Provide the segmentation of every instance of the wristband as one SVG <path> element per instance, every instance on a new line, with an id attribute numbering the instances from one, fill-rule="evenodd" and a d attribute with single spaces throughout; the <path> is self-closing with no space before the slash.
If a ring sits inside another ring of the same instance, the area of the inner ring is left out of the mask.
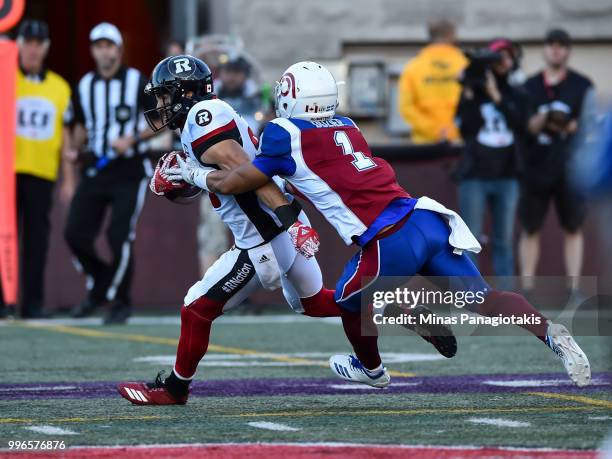
<path id="1" fill-rule="evenodd" d="M 279 207 L 274 210 L 275 215 L 277 216 L 281 223 L 281 224 L 285 230 L 289 229 L 298 219 L 299 214 L 293 206 L 289 204 L 287 204 Z"/>
<path id="2" fill-rule="evenodd" d="M 207 182 L 207 177 L 210 173 L 215 171 L 215 169 L 207 168 L 208 169 L 202 168 L 198 169 L 196 174 L 194 174 L 193 181 L 196 186 L 206 191 L 210 191 L 208 186 L 206 182 Z"/>

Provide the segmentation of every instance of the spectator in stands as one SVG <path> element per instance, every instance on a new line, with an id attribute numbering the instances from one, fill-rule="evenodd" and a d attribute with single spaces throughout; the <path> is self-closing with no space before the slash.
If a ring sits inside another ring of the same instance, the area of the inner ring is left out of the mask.
<path id="1" fill-rule="evenodd" d="M 185 53 L 185 47 L 184 43 L 178 40 L 173 39 L 168 42 L 165 47 L 164 54 L 166 57 L 178 55 L 181 55 Z"/>
<path id="2" fill-rule="evenodd" d="M 398 91 L 399 99 L 398 104 L 401 115 L 411 127 L 412 140 L 416 143 L 435 143 L 445 141 L 455 141 L 459 139 L 459 133 L 454 121 L 454 117 L 461 90 L 458 80 L 459 75 L 467 63 L 466 58 L 460 49 L 455 46 L 456 34 L 455 24 L 447 20 L 439 20 L 430 22 L 428 27 L 430 44 L 423 48 L 405 67 L 400 77 Z"/>
<path id="3" fill-rule="evenodd" d="M 262 103 L 260 90 L 256 83 L 250 77 L 251 66 L 243 56 L 229 54 L 227 60 L 220 67 L 218 73 L 218 79 L 215 83 L 215 91 L 219 98 L 225 101 L 233 108 L 244 118 L 255 133 L 258 133 L 260 129 Z"/>
<path id="4" fill-rule="evenodd" d="M 54 186 L 58 176 L 62 156 L 69 157 L 70 143 L 69 129 L 66 125 L 70 100 L 70 87 L 64 79 L 46 67 L 45 61 L 51 43 L 47 23 L 34 20 L 25 20 L 18 29 L 17 42 L 19 49 L 19 68 L 17 78 L 17 113 L 15 166 L 17 175 L 17 202 L 20 242 L 21 285 L 22 289 L 20 313 L 23 318 L 39 318 L 48 316 L 48 312 L 44 310 L 44 276 L 51 228 L 50 219 Z M 69 187 L 65 176 L 59 196 L 65 203 L 69 198 Z"/>
<path id="5" fill-rule="evenodd" d="M 493 268 L 495 276 L 512 276 L 514 272 L 513 247 L 513 234 L 518 196 L 517 172 L 521 142 L 525 132 L 527 103 L 526 95 L 522 89 L 509 85 L 508 78 L 515 65 L 514 45 L 510 40 L 498 39 L 490 42 L 489 51 L 500 53 L 500 60 L 490 65 L 483 76 L 483 80 L 465 80 L 457 112 L 457 121 L 465 144 L 464 155 L 459 166 L 459 195 L 461 214 L 474 234 L 481 239 L 485 209 L 490 207 L 492 219 L 492 250 Z M 504 288 L 512 287 L 508 279 L 499 279 Z"/>
<path id="6" fill-rule="evenodd" d="M 554 201 L 558 217 L 564 232 L 564 249 L 566 273 L 569 277 L 569 292 L 573 300 L 578 300 L 581 296 L 579 292 L 579 280 L 583 259 L 583 241 L 582 228 L 586 215 L 586 198 L 571 182 L 569 166 L 573 157 L 581 157 L 581 151 L 584 147 L 587 134 L 595 124 L 596 109 L 593 83 L 586 77 L 568 67 L 571 48 L 570 34 L 560 28 L 547 32 L 544 49 L 545 69 L 528 79 L 525 86 L 532 103 L 528 125 L 528 142 L 526 151 L 524 180 L 522 180 L 519 215 L 523 230 L 519 246 L 520 264 L 524 290 L 528 293 L 534 288 L 534 278 L 540 250 L 540 232 L 550 201 Z"/>

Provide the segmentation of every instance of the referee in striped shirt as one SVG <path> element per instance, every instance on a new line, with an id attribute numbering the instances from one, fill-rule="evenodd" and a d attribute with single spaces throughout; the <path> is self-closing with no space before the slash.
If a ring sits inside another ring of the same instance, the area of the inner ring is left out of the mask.
<path id="1" fill-rule="evenodd" d="M 102 22 L 90 31 L 91 50 L 97 69 L 88 73 L 80 80 L 72 101 L 73 141 L 75 147 L 80 150 L 81 178 L 71 203 L 65 231 L 65 238 L 74 255 L 77 268 L 87 276 L 87 298 L 73 310 L 73 317 L 84 317 L 93 313 L 100 305 L 111 304 L 103 323 L 125 323 L 131 312 L 130 289 L 133 265 L 132 249 L 137 221 L 144 202 L 148 178 L 151 173 L 151 164 L 146 154 L 144 140 L 154 135 L 144 121 L 143 110 L 151 108 L 144 91 L 146 80 L 139 71 L 122 65 L 122 35 L 114 25 Z M 106 235 L 112 254 L 110 263 L 102 260 L 94 245 L 109 207 L 111 211 L 110 223 Z"/>

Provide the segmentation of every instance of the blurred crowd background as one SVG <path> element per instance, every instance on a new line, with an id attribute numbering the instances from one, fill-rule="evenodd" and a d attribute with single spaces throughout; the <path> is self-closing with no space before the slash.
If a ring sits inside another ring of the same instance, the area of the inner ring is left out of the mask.
<path id="1" fill-rule="evenodd" d="M 95 250 L 115 275 L 117 295 L 112 298 L 124 308 L 178 308 L 185 292 L 232 242 L 228 233 L 214 215 L 206 198 L 191 206 L 177 206 L 138 190 L 148 167 L 139 170 L 125 196 L 131 196 L 123 226 L 112 219 L 117 205 L 109 198 L 92 219 L 76 208 L 92 210 L 93 198 L 76 188 L 92 174 L 107 174 L 119 158 L 151 158 L 181 146 L 171 132 L 152 138 L 139 115 L 148 102 L 140 99 L 142 84 L 126 85 L 136 96 L 132 135 L 120 128 L 104 145 L 104 153 L 96 154 L 87 112 L 98 89 L 84 90 L 88 71 L 101 81 L 123 80 L 118 66 L 102 69 L 116 55 L 124 67 L 140 70 L 143 85 L 156 63 L 165 56 L 188 53 L 204 59 L 214 72 L 216 93 L 236 109 L 257 133 L 274 114 L 272 89 L 285 68 L 298 60 L 315 60 L 327 66 L 343 82 L 339 111 L 357 120 L 375 154 L 392 162 L 401 184 L 415 196 L 428 195 L 459 211 L 485 248 L 475 261 L 486 275 L 504 276 L 501 286 L 533 294 L 533 276 L 570 276 L 561 288 L 567 300 L 579 302 L 585 299 L 577 276 L 606 276 L 610 213 L 607 204 L 609 148 L 606 144 L 607 113 L 612 96 L 611 64 L 612 38 L 612 3 L 602 0 L 487 1 L 483 0 L 348 0 L 295 2 L 275 0 L 90 0 L 28 0 L 23 22 L 9 34 L 20 46 L 20 74 L 24 84 L 41 84 L 53 71 L 68 83 L 58 124 L 60 141 L 36 153 L 62 158 L 49 166 L 57 171 L 42 177 L 36 170 L 18 169 L 20 190 L 23 283 L 19 311 L 28 318 L 61 311 L 87 312 L 87 276 L 80 274 Z M 308 214 L 323 238 L 319 258 L 327 283 L 339 276 L 343 251 L 351 252 L 312 210 Z M 261 293 L 250 300 L 256 303 L 283 303 L 277 294 Z M 117 109 L 115 115 L 122 126 L 130 120 Z M 103 187 L 114 187 L 112 173 Z M 522 274 L 520 283 L 508 277 Z M 44 57 L 42 69 L 33 65 Z M 27 128 L 17 133 L 27 137 Z"/>

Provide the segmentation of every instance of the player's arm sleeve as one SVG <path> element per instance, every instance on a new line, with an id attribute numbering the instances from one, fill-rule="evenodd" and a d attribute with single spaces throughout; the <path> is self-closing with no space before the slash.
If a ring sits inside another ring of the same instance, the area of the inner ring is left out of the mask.
<path id="1" fill-rule="evenodd" d="M 292 176 L 295 172 L 296 168 L 296 164 L 292 157 L 291 137 L 290 133 L 275 123 L 268 123 L 264 131 L 260 140 L 260 149 L 256 157 L 253 162 L 254 166 L 270 178 L 276 175 L 285 176 Z"/>

